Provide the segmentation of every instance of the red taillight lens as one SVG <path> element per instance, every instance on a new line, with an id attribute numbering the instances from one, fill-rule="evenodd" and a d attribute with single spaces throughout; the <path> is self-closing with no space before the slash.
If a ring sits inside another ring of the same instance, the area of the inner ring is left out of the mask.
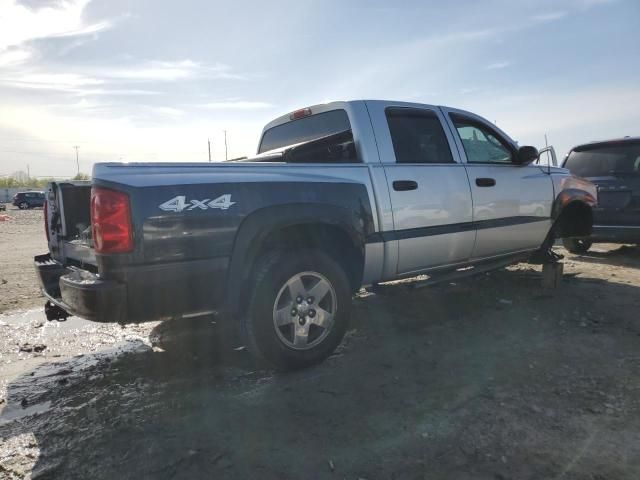
<path id="1" fill-rule="evenodd" d="M 44 225 L 47 241 L 48 243 L 50 239 L 50 235 L 48 223 L 48 201 L 45 197 L 44 206 Z"/>
<path id="2" fill-rule="evenodd" d="M 91 217 L 92 233 L 95 251 L 99 253 L 124 253 L 133 250 L 133 243 L 130 212 L 128 196 L 121 192 L 98 187 L 93 187 L 91 191 Z"/>

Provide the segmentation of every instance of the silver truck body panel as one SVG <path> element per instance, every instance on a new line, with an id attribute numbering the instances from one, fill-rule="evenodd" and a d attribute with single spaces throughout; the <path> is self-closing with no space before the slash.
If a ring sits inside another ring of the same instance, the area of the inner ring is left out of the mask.
<path id="1" fill-rule="evenodd" d="M 351 182 L 365 185 L 371 205 L 375 231 L 384 235 L 384 241 L 365 245 L 364 285 L 441 267 L 508 255 L 538 248 L 549 231 L 555 192 L 560 192 L 562 179 L 570 174 L 565 169 L 535 165 L 524 166 L 468 163 L 462 143 L 449 116 L 451 112 L 466 115 L 495 129 L 516 148 L 516 143 L 497 127 L 481 117 L 458 109 L 413 103 L 375 100 L 359 100 L 310 106 L 314 114 L 343 108 L 348 114 L 360 163 L 338 164 L 297 164 L 253 162 L 223 163 L 104 163 L 95 165 L 93 176 L 103 182 L 139 187 L 236 183 L 293 182 L 339 183 Z M 397 164 L 385 111 L 389 107 L 419 109 L 432 111 L 441 122 L 455 163 L 437 164 Z M 391 186 L 395 180 L 410 180 L 417 181 L 419 188 L 411 191 L 395 191 Z M 489 189 L 476 186 L 476 177 L 495 177 L 497 186 Z M 277 118 L 265 126 L 262 135 L 271 128 L 291 121 L 289 114 Z M 461 224 L 461 229 L 432 234 L 430 229 Z M 501 220 L 525 217 L 526 221 L 501 224 Z M 484 222 L 482 229 L 474 226 L 479 222 Z"/>

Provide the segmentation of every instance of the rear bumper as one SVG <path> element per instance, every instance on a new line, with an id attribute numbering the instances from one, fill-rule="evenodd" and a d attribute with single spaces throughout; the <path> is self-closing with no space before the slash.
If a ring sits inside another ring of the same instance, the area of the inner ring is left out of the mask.
<path id="1" fill-rule="evenodd" d="M 595 242 L 629 243 L 640 243 L 640 226 L 608 225 L 593 225 L 591 237 L 591 240 Z"/>
<path id="2" fill-rule="evenodd" d="M 228 258 L 221 258 L 157 265 L 131 267 L 114 272 L 114 279 L 105 279 L 89 271 L 74 267 L 65 267 L 46 254 L 34 257 L 35 268 L 44 294 L 52 302 L 72 315 L 100 322 L 135 323 L 204 312 L 217 309 L 223 301 Z"/>

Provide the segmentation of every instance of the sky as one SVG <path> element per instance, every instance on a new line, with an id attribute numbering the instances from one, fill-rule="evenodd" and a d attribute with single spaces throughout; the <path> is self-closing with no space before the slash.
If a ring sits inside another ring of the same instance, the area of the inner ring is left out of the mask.
<path id="1" fill-rule="evenodd" d="M 254 154 L 263 124 L 278 116 L 304 106 L 335 100 L 362 99 L 392 99 L 468 109 L 496 123 L 522 145 L 544 146 L 545 132 L 561 157 L 578 142 L 640 134 L 640 0 L 436 1 L 399 1 L 295 0 L 291 1 L 125 0 L 0 0 L 0 176 L 28 170 L 35 177 L 76 175 L 76 149 L 82 172 L 90 173 L 93 163 L 104 161 L 207 161 L 207 139 L 211 139 L 213 160 L 225 159 L 224 134 L 227 130 L 228 158 Z"/>

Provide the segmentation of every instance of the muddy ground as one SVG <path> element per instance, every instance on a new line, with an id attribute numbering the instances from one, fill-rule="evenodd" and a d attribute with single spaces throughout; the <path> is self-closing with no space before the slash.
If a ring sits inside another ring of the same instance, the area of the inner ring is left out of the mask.
<path id="1" fill-rule="evenodd" d="M 600 245 L 587 255 L 567 258 L 563 286 L 554 292 L 541 289 L 539 268 L 522 265 L 446 285 L 417 289 L 395 286 L 378 295 L 357 297 L 350 331 L 337 353 L 322 365 L 296 373 L 280 374 L 255 364 L 234 338 L 220 333 L 220 320 L 212 317 L 124 327 L 92 323 L 73 318 L 64 323 L 46 322 L 40 310 L 0 315 L 0 478 L 85 478 L 434 479 L 640 479 L 640 248 Z M 19 267 L 16 282 L 29 282 L 30 258 L 18 258 L 25 251 L 7 248 L 2 225 L 2 248 Z M 41 299 L 31 297 L 31 305 L 38 306 Z"/>

